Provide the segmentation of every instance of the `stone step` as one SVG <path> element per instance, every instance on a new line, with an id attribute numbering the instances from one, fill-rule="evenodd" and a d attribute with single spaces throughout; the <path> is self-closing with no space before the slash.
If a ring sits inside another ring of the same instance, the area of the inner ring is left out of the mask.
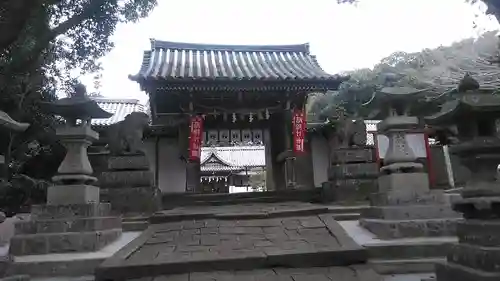
<path id="1" fill-rule="evenodd" d="M 421 273 L 425 273 L 434 272 L 435 267 L 436 263 L 445 261 L 445 258 L 420 258 L 416 259 L 391 259 L 387 260 L 383 259 L 370 259 L 368 263 L 378 274 L 385 275 L 400 274 Z M 461 280 L 460 278 L 455 280 Z"/>
<path id="2" fill-rule="evenodd" d="M 460 214 L 453 211 L 450 206 L 444 205 L 411 205 L 409 206 L 390 206 L 378 207 L 374 206 L 370 208 L 363 210 L 362 215 L 363 218 L 372 219 L 399 220 L 413 220 L 424 219 L 447 218 L 458 218 L 462 216 Z"/>
<path id="3" fill-rule="evenodd" d="M 15 275 L 16 274 L 25 274 L 31 276 L 33 281 L 36 281 L 33 277 L 48 278 L 44 280 L 54 280 L 58 277 L 65 281 L 74 278 L 84 276 L 92 276 L 96 267 L 97 267 L 106 259 L 102 258 L 96 258 L 92 259 L 68 260 L 46 261 L 37 261 L 13 262 L 9 268 L 9 274 Z"/>
<path id="4" fill-rule="evenodd" d="M 275 198 L 273 202 L 299 201 L 302 202 L 320 202 L 321 196 L 321 188 L 312 188 L 314 189 L 300 190 L 287 190 L 277 191 L 255 192 L 250 192 L 227 194 L 204 194 L 174 193 L 162 193 L 162 201 L 163 209 L 170 209 L 181 206 L 206 205 L 210 205 L 214 202 L 217 202 L 221 205 L 227 205 L 244 202 L 243 198 L 245 198 L 247 203 L 254 202 L 261 202 L 265 203 L 269 197 Z"/>
<path id="5" fill-rule="evenodd" d="M 459 243 L 451 245 L 447 255 L 448 261 L 455 264 L 467 267 L 473 268 L 487 272 L 496 272 L 500 275 L 500 270 L 499 266 L 500 262 L 500 247 L 487 247 L 468 244 L 463 243 L 457 244 Z"/>
<path id="6" fill-rule="evenodd" d="M 71 218 L 47 220 L 42 220 L 20 221 L 15 224 L 15 235 L 46 233 L 78 232 L 98 231 L 121 228 L 121 217 L 97 217 L 81 218 L 76 218 Z"/>
<path id="7" fill-rule="evenodd" d="M 126 221 L 122 222 L 122 228 L 124 232 L 137 231 L 142 231 L 148 228 L 149 224 L 149 222 L 147 218 L 142 221 Z"/>
<path id="8" fill-rule="evenodd" d="M 314 267 L 292 268 L 275 268 L 251 270 L 235 271 L 203 272 L 195 272 L 183 274 L 171 275 L 166 275 L 154 277 L 145 277 L 138 279 L 126 279 L 126 281 L 147 281 L 174 280 L 178 281 L 201 280 L 227 281 L 232 280 L 278 281 L 293 280 L 301 281 L 305 280 L 314 281 L 328 281 L 332 280 L 347 281 L 382 281 L 383 277 L 379 275 L 367 265 L 355 265 L 347 267 Z"/>
<path id="9" fill-rule="evenodd" d="M 33 281 L 67 281 L 71 280 L 78 281 L 91 281 L 87 277 L 91 276 L 93 278 L 95 268 L 114 253 L 137 237 L 139 233 L 133 232 L 123 233 L 123 234 L 115 241 L 98 251 L 81 253 L 61 253 L 42 255 L 14 256 L 13 260 L 8 269 L 8 275 L 23 274 L 30 275 Z"/>
<path id="10" fill-rule="evenodd" d="M 456 264 L 448 262 L 441 262 L 436 264 L 436 274 L 437 280 L 450 281 L 460 280 L 461 281 L 496 281 L 500 280 L 500 272 L 489 272 L 471 268 Z"/>
<path id="11" fill-rule="evenodd" d="M 347 221 L 358 220 L 360 217 L 360 213 L 332 213 L 333 218 L 338 221 Z"/>
<path id="12" fill-rule="evenodd" d="M 151 224 L 157 224 L 182 221 L 185 220 L 194 220 L 213 219 L 228 220 L 251 219 L 262 219 L 279 218 L 293 216 L 308 216 L 328 213 L 328 208 L 320 206 L 312 206 L 310 207 L 299 207 L 292 209 L 276 210 L 264 211 L 246 212 L 240 213 L 236 212 L 232 213 L 220 213 L 201 210 L 198 212 L 187 212 L 189 213 L 177 212 L 175 209 L 171 211 L 165 210 L 167 211 L 158 212 L 154 214 L 148 219 Z"/>
<path id="13" fill-rule="evenodd" d="M 360 213 L 364 210 L 370 207 L 371 206 L 365 205 L 356 205 L 352 206 L 352 205 L 347 206 L 337 205 L 325 205 L 327 206 L 330 213 L 340 214 L 345 213 Z"/>
<path id="14" fill-rule="evenodd" d="M 0 278 L 0 281 L 31 281 L 31 279 L 29 275 L 11 275 L 6 277 Z"/>
<path id="15" fill-rule="evenodd" d="M 41 255 L 59 253 L 90 252 L 99 250 L 100 249 L 117 239 L 122 234 L 122 228 L 111 229 L 100 231 L 76 232 L 27 234 L 17 235 L 11 238 L 9 250 L 11 254 L 15 256 L 36 255 Z"/>
<path id="16" fill-rule="evenodd" d="M 369 219 L 361 217 L 359 220 L 360 225 L 377 236 L 380 239 L 394 239 L 401 238 L 424 237 L 431 237 L 454 236 L 456 235 L 456 224 L 463 219 L 459 218 L 429 219 L 397 220 Z"/>
<path id="17" fill-rule="evenodd" d="M 179 274 L 191 272 L 219 271 L 228 270 L 249 270 L 273 267 L 283 267 L 287 268 L 308 267 L 341 266 L 364 263 L 366 259 L 361 248 L 356 250 L 324 249 L 320 251 L 308 251 L 286 250 L 270 252 L 265 255 L 261 253 L 253 252 L 244 252 L 237 254 L 222 255 L 217 253 L 211 254 L 205 253 L 188 261 L 176 260 L 158 260 L 154 263 L 130 264 L 119 266 L 113 265 L 113 261 L 107 260 L 96 269 L 96 281 L 115 280 L 121 280 L 124 276 L 135 277 L 144 277 L 144 273 L 147 272 L 153 276 L 168 274 Z"/>
<path id="18" fill-rule="evenodd" d="M 432 239 L 423 239 L 419 241 L 391 241 L 380 243 L 369 243 L 364 245 L 368 250 L 369 256 L 371 259 L 384 260 L 398 259 L 399 260 L 430 258 L 445 258 L 449 248 L 450 244 L 457 240 L 453 237 L 448 237 L 445 239 L 438 238 Z"/>
<path id="19" fill-rule="evenodd" d="M 231 205 L 235 204 L 252 203 L 274 203 L 283 202 L 283 200 L 279 198 L 275 197 L 258 197 L 256 198 L 238 198 L 229 200 L 225 200 L 203 201 L 194 201 L 189 205 L 194 206 L 216 206 Z"/>

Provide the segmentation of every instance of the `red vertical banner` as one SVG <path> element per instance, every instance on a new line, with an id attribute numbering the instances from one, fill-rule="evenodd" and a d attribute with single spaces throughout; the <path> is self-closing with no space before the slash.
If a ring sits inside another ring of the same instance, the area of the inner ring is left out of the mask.
<path id="1" fill-rule="evenodd" d="M 306 130 L 306 124 L 305 115 L 303 110 L 294 110 L 293 115 L 292 122 L 293 128 L 292 126 L 293 142 L 293 151 L 297 153 L 302 153 L 305 151 L 304 148 L 304 142 Z"/>
<path id="2" fill-rule="evenodd" d="M 203 118 L 200 116 L 192 116 L 190 121 L 190 125 L 189 148 L 189 160 L 194 161 L 199 161 L 201 156 L 202 139 L 203 129 Z"/>

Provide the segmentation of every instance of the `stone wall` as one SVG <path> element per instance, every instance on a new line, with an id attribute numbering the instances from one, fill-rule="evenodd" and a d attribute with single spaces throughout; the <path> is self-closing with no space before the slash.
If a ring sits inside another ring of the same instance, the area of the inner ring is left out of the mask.
<path id="1" fill-rule="evenodd" d="M 362 201 L 367 201 L 370 194 L 377 191 L 377 179 L 379 172 L 379 166 L 376 160 L 376 155 L 373 147 L 364 147 L 360 148 L 338 148 L 331 151 L 330 156 L 330 166 L 328 169 L 328 177 L 329 181 L 323 184 L 323 201 L 338 201 L 348 203 L 352 203 Z"/>

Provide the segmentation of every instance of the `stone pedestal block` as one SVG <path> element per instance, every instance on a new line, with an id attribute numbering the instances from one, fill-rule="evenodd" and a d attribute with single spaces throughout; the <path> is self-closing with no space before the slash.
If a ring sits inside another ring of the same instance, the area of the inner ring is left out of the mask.
<path id="1" fill-rule="evenodd" d="M 119 171 L 110 171 L 102 172 L 99 179 L 99 183 L 102 188 L 113 188 L 136 187 L 150 186 L 154 185 L 154 177 L 152 172 L 148 170 L 121 170 Z"/>
<path id="2" fill-rule="evenodd" d="M 379 192 L 386 194 L 396 192 L 403 195 L 406 192 L 410 193 L 423 192 L 429 192 L 429 181 L 427 173 L 416 173 L 396 173 L 388 175 L 383 175 L 379 176 L 378 180 Z"/>
<path id="3" fill-rule="evenodd" d="M 378 180 L 378 192 L 370 195 L 370 203 L 371 207 L 363 211 L 361 215 L 360 224 L 362 226 L 383 239 L 391 239 L 409 237 L 446 236 L 451 236 L 455 235 L 456 223 L 461 219 L 460 215 L 452 210 L 449 202 L 442 190 L 430 190 L 428 180 L 427 174 L 418 172 L 413 173 L 395 173 L 387 175 L 381 175 Z"/>
<path id="4" fill-rule="evenodd" d="M 439 281 L 463 280 L 467 281 L 500 280 L 500 240 L 499 236 L 500 226 L 500 207 L 500 197 L 476 197 L 474 198 L 467 198 L 457 201 L 454 205 L 454 209 L 464 214 L 465 219 L 457 225 L 457 234 L 459 238 L 459 243 L 450 246 L 446 263 L 441 263 L 436 266 L 436 276 Z"/>
<path id="5" fill-rule="evenodd" d="M 15 234 L 18 235 L 45 233 L 83 232 L 100 231 L 111 229 L 117 229 L 121 228 L 121 217 L 82 217 L 84 218 L 62 219 L 36 220 L 32 221 L 20 221 L 15 224 Z"/>
<path id="6" fill-rule="evenodd" d="M 111 209 L 111 204 L 107 203 L 91 203 L 89 204 L 82 204 L 60 205 L 33 205 L 31 215 L 32 219 L 36 220 L 59 219 L 75 218 L 96 217 L 104 217 L 109 216 Z"/>
<path id="7" fill-rule="evenodd" d="M 347 202 L 347 203 L 351 202 L 368 201 L 372 193 L 376 192 L 377 188 L 377 184 L 376 180 L 372 179 L 343 179 L 323 183 L 322 188 L 322 197 L 323 201 L 327 202 L 336 201 Z"/>
<path id="8" fill-rule="evenodd" d="M 379 168 L 377 163 L 349 163 L 347 164 L 340 164 L 333 166 L 329 167 L 328 174 L 329 180 L 344 179 L 349 179 L 372 178 L 376 178 L 379 173 Z"/>
<path id="9" fill-rule="evenodd" d="M 107 162 L 107 169 L 110 170 L 149 170 L 149 162 L 147 157 L 139 155 L 132 155 L 128 156 L 112 156 L 108 157 Z"/>
<path id="10" fill-rule="evenodd" d="M 103 171 L 99 178 L 99 184 L 102 186 L 101 193 L 102 200 L 111 203 L 113 212 L 120 214 L 149 214 L 161 209 L 161 193 L 158 188 L 154 185 L 154 174 L 149 169 L 149 163 L 147 157 L 143 155 L 125 155 L 123 156 L 109 156 L 106 162 L 107 171 Z"/>
<path id="11" fill-rule="evenodd" d="M 43 205 L 33 206 L 31 220 L 20 222 L 15 225 L 15 235 L 11 240 L 9 251 L 14 256 L 47 254 L 56 253 L 81 252 L 89 252 L 98 250 L 110 243 L 119 237 L 122 233 L 121 222 L 121 218 L 117 217 L 110 217 L 110 204 L 91 203 L 89 204 L 61 205 Z"/>
<path id="12" fill-rule="evenodd" d="M 161 191 L 154 186 L 148 186 L 150 187 L 116 188 L 102 189 L 101 194 L 102 200 L 112 202 L 112 209 L 114 213 L 125 214 L 130 214 L 153 213 L 161 209 Z"/>
<path id="13" fill-rule="evenodd" d="M 456 232 L 456 225 L 459 219 L 422 219 L 400 220 L 374 219 L 361 218 L 359 221 L 360 225 L 376 235 L 380 239 L 414 238 L 415 237 L 431 237 L 450 236 L 454 236 Z"/>
<path id="14" fill-rule="evenodd" d="M 352 163 L 370 163 L 376 161 L 374 150 L 373 148 L 359 148 L 333 148 L 330 154 L 331 164 Z"/>
<path id="15" fill-rule="evenodd" d="M 333 148 L 330 154 L 330 167 L 328 167 L 328 177 L 329 181 L 323 184 L 323 201 L 328 202 L 335 201 L 352 202 L 367 201 L 369 194 L 377 191 L 377 184 L 376 179 L 379 173 L 379 168 L 377 163 L 375 163 L 375 154 L 373 148 L 355 147 L 349 148 Z"/>
<path id="16" fill-rule="evenodd" d="M 50 186 L 47 191 L 47 205 L 68 205 L 75 204 L 98 203 L 99 201 L 99 196 L 100 192 L 98 187 L 90 185 L 80 184 L 73 185 L 60 185 Z"/>
<path id="17" fill-rule="evenodd" d="M 365 218 L 384 219 L 389 220 L 411 220 L 441 218 L 446 217 L 450 218 L 455 217 L 459 218 L 459 214 L 453 212 L 449 206 L 441 205 L 420 205 L 412 204 L 414 205 L 396 206 L 379 206 L 381 207 L 373 206 L 362 211 L 362 217 Z"/>
<path id="18" fill-rule="evenodd" d="M 30 255 L 37 255 L 59 253 L 82 252 L 91 252 L 96 251 L 102 248 L 118 238 L 122 232 L 122 228 L 99 231 L 79 232 L 42 233 L 19 235 L 14 236 L 11 240 L 9 249 L 10 253 L 15 256 Z"/>

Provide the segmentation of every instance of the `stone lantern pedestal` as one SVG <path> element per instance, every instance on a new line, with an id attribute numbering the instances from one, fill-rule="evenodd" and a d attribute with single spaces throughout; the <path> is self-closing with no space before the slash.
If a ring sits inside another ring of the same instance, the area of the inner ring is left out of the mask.
<path id="1" fill-rule="evenodd" d="M 53 177 L 55 185 L 48 188 L 46 205 L 36 205 L 32 207 L 31 220 L 15 223 L 15 236 L 11 239 L 10 252 L 14 256 L 37 255 L 60 253 L 93 252 L 101 249 L 119 237 L 122 233 L 121 218 L 110 216 L 111 207 L 110 203 L 99 203 L 99 187 L 91 185 L 96 180 L 92 175 L 92 171 L 87 154 L 87 148 L 93 141 L 98 139 L 98 134 L 88 126 L 79 126 L 62 128 L 56 131 L 67 151 L 66 157 L 59 167 L 57 175 Z M 36 267 L 27 268 L 14 264 L 12 270 L 16 273 L 27 273 L 37 275 Z"/>
<path id="2" fill-rule="evenodd" d="M 360 224 L 380 238 L 385 239 L 426 236 L 452 236 L 455 232 L 455 224 L 459 217 L 446 203 L 447 201 L 444 193 L 440 190 L 430 190 L 428 175 L 423 170 L 423 165 L 416 162 L 416 156 L 407 142 L 406 137 L 410 129 L 417 127 L 419 123 L 417 117 L 401 116 L 392 116 L 378 124 L 378 131 L 390 138 L 387 153 L 384 158 L 384 165 L 380 170 L 378 181 L 378 192 L 370 197 L 370 207 L 361 214 Z"/>
<path id="3" fill-rule="evenodd" d="M 452 245 L 449 249 L 446 263 L 441 263 L 436 266 L 437 281 L 492 281 L 500 280 L 500 183 L 498 182 L 497 167 L 500 162 L 500 139 L 496 137 L 490 137 L 482 138 L 478 137 L 471 141 L 461 143 L 453 147 L 452 152 L 456 154 L 461 158 L 462 162 L 471 172 L 471 177 L 462 192 L 463 199 L 454 203 L 453 208 L 464 215 L 464 220 L 457 225 L 457 232 L 459 243 Z"/>

